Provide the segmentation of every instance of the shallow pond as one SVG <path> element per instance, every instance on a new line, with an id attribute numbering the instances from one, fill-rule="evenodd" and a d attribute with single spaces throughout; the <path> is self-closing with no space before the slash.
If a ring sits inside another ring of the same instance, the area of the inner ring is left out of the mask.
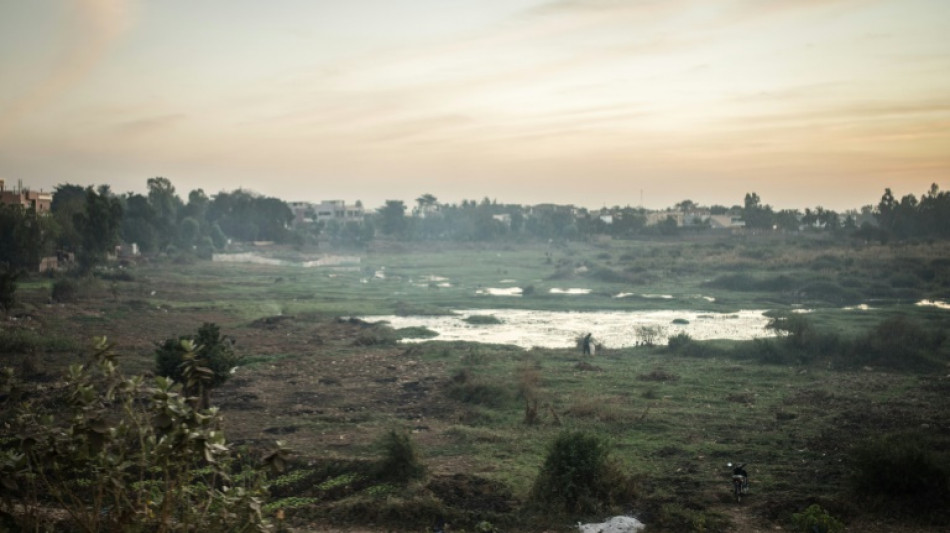
<path id="1" fill-rule="evenodd" d="M 727 314 L 680 310 L 640 311 L 610 311 L 576 312 L 499 309 L 481 309 L 477 310 L 457 310 L 453 316 L 369 316 L 361 318 L 370 321 L 387 321 L 394 328 L 423 326 L 440 334 L 433 340 L 510 344 L 525 347 L 567 348 L 575 346 L 575 339 L 589 332 L 593 334 L 595 341 L 609 348 L 634 346 L 643 341 L 638 333 L 643 326 L 659 328 L 658 343 L 665 344 L 668 337 L 683 332 L 697 340 L 720 339 L 744 340 L 774 336 L 765 326 L 770 319 L 764 315 L 765 310 L 747 310 Z M 492 315 L 500 320 L 501 324 L 474 325 L 463 320 L 472 315 Z M 407 342 L 420 342 L 431 339 L 407 339 Z"/>

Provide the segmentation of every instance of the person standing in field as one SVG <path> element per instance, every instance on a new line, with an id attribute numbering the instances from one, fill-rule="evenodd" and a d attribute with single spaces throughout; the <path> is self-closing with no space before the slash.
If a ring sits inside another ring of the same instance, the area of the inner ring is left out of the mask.
<path id="1" fill-rule="evenodd" d="M 582 343 L 582 351 L 583 355 L 592 355 L 592 333 L 587 333 L 584 337 Z"/>

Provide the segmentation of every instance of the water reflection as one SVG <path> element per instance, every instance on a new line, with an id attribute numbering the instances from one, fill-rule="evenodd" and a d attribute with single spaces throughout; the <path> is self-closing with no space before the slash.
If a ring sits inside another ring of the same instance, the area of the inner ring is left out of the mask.
<path id="1" fill-rule="evenodd" d="M 664 343 L 669 336 L 684 332 L 696 340 L 723 339 L 743 340 L 772 336 L 771 332 L 765 329 L 768 319 L 762 310 L 746 310 L 728 314 L 678 310 L 569 312 L 497 309 L 459 310 L 452 316 L 371 316 L 362 318 L 370 321 L 385 320 L 395 328 L 423 326 L 439 333 L 435 340 L 511 344 L 526 348 L 535 347 L 561 348 L 573 347 L 576 337 L 591 332 L 596 340 L 609 348 L 634 346 L 643 341 L 640 335 L 644 326 L 660 329 L 659 342 Z M 503 323 L 488 325 L 473 325 L 463 320 L 472 315 L 493 315 Z M 427 339 L 412 339 L 407 342 L 418 342 Z"/>

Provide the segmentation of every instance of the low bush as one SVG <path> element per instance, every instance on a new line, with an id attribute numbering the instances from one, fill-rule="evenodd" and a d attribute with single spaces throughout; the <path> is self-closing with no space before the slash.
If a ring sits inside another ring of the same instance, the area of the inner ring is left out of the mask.
<path id="1" fill-rule="evenodd" d="M 5 329 L 0 331 L 0 354 L 31 354 L 39 352 L 60 352 L 77 350 L 78 346 L 74 340 L 56 335 L 41 334 L 29 329 Z"/>
<path id="2" fill-rule="evenodd" d="M 690 335 L 684 332 L 681 332 L 668 338 L 667 346 L 670 351 L 674 353 L 680 354 L 683 352 L 694 342 Z"/>
<path id="3" fill-rule="evenodd" d="M 415 445 L 407 434 L 394 430 L 390 430 L 379 440 L 378 445 L 382 453 L 382 457 L 378 463 L 375 474 L 378 479 L 389 482 L 404 484 L 424 477 L 426 469 L 420 458 Z"/>
<path id="4" fill-rule="evenodd" d="M 695 509 L 690 506 L 674 503 L 664 503 L 659 509 L 650 525 L 651 532 L 655 528 L 660 531 L 693 532 L 700 533 L 710 531 L 720 531 L 725 530 L 727 524 L 717 517 L 711 515 L 700 509 Z"/>
<path id="5" fill-rule="evenodd" d="M 849 350 L 841 350 L 839 364 L 844 367 L 864 365 L 879 366 L 904 371 L 918 371 L 925 372 L 939 370 L 946 364 L 945 346 L 947 342 L 947 334 L 941 329 L 927 329 L 918 323 L 901 316 L 885 319 L 864 335 L 858 338 Z"/>
<path id="6" fill-rule="evenodd" d="M 118 370 L 118 359 L 104 339 L 99 339 L 89 365 L 72 365 L 57 388 L 19 382 L 9 370 L 0 374 L 0 412 L 9 432 L 30 437 L 3 443 L 0 453 L 0 512 L 12 531 L 149 531 L 164 532 L 188 530 L 211 532 L 261 531 L 265 526 L 261 510 L 263 502 L 263 473 L 252 468 L 236 471 L 230 467 L 238 466 L 220 430 L 224 420 L 216 410 L 198 411 L 186 400 L 179 385 L 160 377 L 150 387 L 143 376 L 124 377 Z M 280 449 L 268 455 L 267 463 L 279 469 L 287 453 Z"/>
<path id="7" fill-rule="evenodd" d="M 609 283 L 634 283 L 635 281 L 634 277 L 626 273 L 603 267 L 598 267 L 588 274 L 590 278 Z"/>
<path id="8" fill-rule="evenodd" d="M 858 303 L 863 300 L 863 295 L 858 291 L 844 287 L 835 282 L 826 280 L 818 280 L 804 285 L 799 289 L 799 293 L 802 297 L 827 302 L 838 305 L 844 305 Z"/>
<path id="9" fill-rule="evenodd" d="M 796 513 L 792 515 L 792 521 L 796 531 L 803 533 L 839 533 L 845 530 L 843 523 L 832 516 L 817 504 L 813 504 L 800 513 Z"/>
<path id="10" fill-rule="evenodd" d="M 399 336 L 395 330 L 388 326 L 378 325 L 373 325 L 372 327 L 361 331 L 353 342 L 354 346 L 365 346 L 392 345 L 397 343 Z"/>
<path id="11" fill-rule="evenodd" d="M 136 281 L 134 276 L 128 269 L 107 269 L 107 270 L 96 271 L 96 276 L 101 279 L 107 281 L 120 281 L 129 282 Z"/>
<path id="12" fill-rule="evenodd" d="M 610 459 L 610 445 L 605 439 L 597 435 L 579 431 L 566 431 L 558 435 L 549 448 L 542 468 L 532 487 L 529 497 L 529 504 L 534 508 L 548 512 L 587 516 L 613 509 L 616 505 L 627 506 L 636 495 L 636 488 L 633 480 L 624 474 L 618 464 Z"/>
<path id="13" fill-rule="evenodd" d="M 723 289 L 737 291 L 748 291 L 757 290 L 757 280 L 748 274 L 744 273 L 737 273 L 735 274 L 728 274 L 720 276 L 712 280 L 703 283 L 704 287 Z"/>
<path id="14" fill-rule="evenodd" d="M 502 321 L 493 315 L 471 315 L 463 319 L 463 321 L 469 324 L 476 325 L 493 325 L 502 324 Z"/>
<path id="15" fill-rule="evenodd" d="M 170 378 L 180 383 L 185 381 L 182 371 L 183 356 L 188 350 L 182 341 L 192 341 L 200 358 L 213 373 L 212 386 L 217 386 L 225 382 L 230 375 L 231 370 L 241 362 L 240 357 L 236 355 L 233 349 L 234 341 L 229 337 L 221 335 L 219 327 L 213 323 L 205 323 L 197 331 L 196 335 L 188 335 L 167 339 L 157 347 L 155 354 L 156 360 L 156 374 Z"/>
<path id="16" fill-rule="evenodd" d="M 512 389 L 497 383 L 491 383 L 474 378 L 470 371 L 462 370 L 454 376 L 447 389 L 447 394 L 450 398 L 464 403 L 494 408 L 500 408 L 512 402 L 513 396 Z"/>
<path id="17" fill-rule="evenodd" d="M 850 455 L 853 470 L 852 487 L 859 496 L 865 497 L 880 505 L 882 509 L 900 514 L 928 513 L 946 510 L 950 502 L 950 462 L 945 451 L 941 453 L 934 450 L 933 442 L 927 435 L 916 433 L 900 433 L 887 435 L 867 441 L 855 447 Z"/>
<path id="18" fill-rule="evenodd" d="M 401 339 L 408 338 L 431 338 L 436 337 L 440 334 L 424 326 L 413 326 L 397 329 L 395 332 L 396 336 Z"/>
<path id="19" fill-rule="evenodd" d="M 232 370 L 243 361 L 234 351 L 232 338 L 221 335 L 219 327 L 213 323 L 205 323 L 198 329 L 196 334 L 167 339 L 155 349 L 156 374 L 170 378 L 185 385 L 185 392 L 200 398 L 203 406 L 207 408 L 210 404 L 210 389 L 220 386 L 230 377 Z"/>
<path id="20" fill-rule="evenodd" d="M 69 303 L 77 301 L 79 296 L 79 283 L 72 279 L 68 278 L 64 278 L 55 282 L 52 286 L 51 298 L 54 302 L 61 303 Z"/>
<path id="21" fill-rule="evenodd" d="M 22 271 L 18 270 L 12 269 L 4 263 L 0 263 L 0 310 L 7 311 L 13 308 L 16 302 L 17 280 L 22 276 Z"/>

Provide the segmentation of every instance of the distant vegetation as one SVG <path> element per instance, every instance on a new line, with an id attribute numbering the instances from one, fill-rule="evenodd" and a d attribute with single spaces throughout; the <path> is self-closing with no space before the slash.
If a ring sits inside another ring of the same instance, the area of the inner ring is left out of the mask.
<path id="1" fill-rule="evenodd" d="M 148 194 L 115 194 L 107 184 L 97 188 L 66 184 L 55 187 L 50 217 L 16 205 L 0 205 L 0 263 L 11 269 L 35 270 L 44 256 L 75 257 L 77 267 L 85 273 L 102 263 L 121 244 L 128 254 L 133 243 L 144 254 L 163 254 L 179 260 L 208 259 L 230 243 L 263 241 L 304 246 L 327 242 L 337 246 L 365 246 L 378 238 L 387 240 L 477 242 L 506 241 L 568 241 L 607 237 L 618 239 L 662 237 L 711 229 L 713 217 L 724 217 L 751 231 L 811 232 L 876 241 L 950 238 L 950 195 L 934 186 L 919 198 L 909 193 L 898 201 L 888 188 L 877 205 L 841 213 L 819 207 L 796 210 L 775 210 L 754 193 L 746 194 L 742 205 L 705 207 L 687 199 L 662 212 L 618 206 L 596 210 L 549 204 L 530 206 L 498 203 L 494 200 L 467 200 L 459 204 L 441 204 L 433 194 L 422 194 L 411 212 L 402 200 L 390 200 L 376 211 L 344 223 L 336 220 L 300 219 L 283 199 L 261 196 L 242 189 L 210 195 L 201 189 L 191 190 L 183 201 L 168 178 L 158 177 L 147 179 Z M 603 269 L 597 275 L 625 279 L 627 275 Z"/>
<path id="2" fill-rule="evenodd" d="M 531 207 L 469 200 L 453 206 L 423 194 L 413 207 L 392 199 L 359 222 L 298 222 L 289 204 L 241 190 L 210 195 L 195 189 L 182 201 L 168 179 L 151 178 L 146 196 L 61 184 L 48 217 L 20 207 L 0 206 L 0 484 L 0 530 L 227 531 L 335 526 L 421 531 L 448 524 L 452 531 L 550 531 L 613 514 L 635 514 L 656 531 L 716 531 L 736 529 L 726 461 L 749 460 L 753 482 L 746 517 L 794 531 L 858 529 L 862 523 L 946 524 L 950 507 L 950 440 L 948 436 L 950 340 L 946 302 L 950 295 L 950 196 L 934 187 L 921 197 L 894 198 L 888 189 L 877 205 L 853 212 L 774 210 L 751 192 L 741 205 L 704 207 L 686 199 L 662 214 L 625 206 L 593 210 L 547 205 Z M 635 324 L 635 346 L 556 349 L 439 341 L 437 332 L 418 326 L 395 329 L 371 315 L 452 315 L 489 335 L 501 320 L 486 309 L 577 311 L 670 310 L 662 324 Z M 712 314 L 729 317 L 748 309 L 767 309 L 769 335 L 749 341 L 697 340 L 686 332 Z M 209 263 L 214 253 L 251 250 L 295 264 L 240 265 Z M 297 262 L 329 247 L 360 258 L 344 268 L 305 268 Z M 110 344 L 100 340 L 91 354 L 81 355 L 90 335 L 102 330 L 132 346 L 121 362 L 139 373 L 124 376 Z M 53 255 L 63 260 L 65 271 L 36 273 L 41 259 Z M 487 287 L 521 287 L 521 296 L 489 297 Z M 295 456 L 268 440 L 276 435 L 295 442 Z M 745 225 L 718 232 L 711 216 Z M 578 287 L 576 296 L 550 291 Z"/>

